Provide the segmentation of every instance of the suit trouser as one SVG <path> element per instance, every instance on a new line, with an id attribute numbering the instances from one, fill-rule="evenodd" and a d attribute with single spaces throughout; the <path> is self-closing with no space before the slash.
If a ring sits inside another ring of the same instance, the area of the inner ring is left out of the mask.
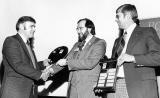
<path id="1" fill-rule="evenodd" d="M 32 84 L 32 88 L 30 93 L 30 97 L 28 98 L 38 98 L 38 92 L 37 94 L 38 89 L 37 91 L 37 86 L 33 85 Z"/>
<path id="2" fill-rule="evenodd" d="M 114 93 L 109 93 L 107 94 L 107 98 L 129 98 L 128 95 L 126 87 L 125 79 L 121 78 L 123 79 L 117 79 L 116 86 L 116 92 Z"/>
<path id="3" fill-rule="evenodd" d="M 67 98 L 102 98 L 100 96 L 96 96 L 94 93 L 93 88 L 94 90 L 93 84 L 92 82 L 92 84 L 84 85 L 83 84 L 75 85 L 70 84 L 69 86 L 68 93 L 69 93 Z"/>
<path id="4" fill-rule="evenodd" d="M 125 79 L 119 79 L 117 80 L 116 89 L 116 93 L 109 93 L 107 94 L 107 98 L 158 98 L 158 95 L 157 88 L 154 88 L 157 86 L 156 81 L 157 80 L 151 80 L 153 79 L 142 81 L 142 86 L 141 84 L 142 89 L 140 92 L 138 89 L 136 93 L 135 91 L 130 93 L 129 96 L 131 97 L 128 97 L 128 95 L 125 83 Z"/>

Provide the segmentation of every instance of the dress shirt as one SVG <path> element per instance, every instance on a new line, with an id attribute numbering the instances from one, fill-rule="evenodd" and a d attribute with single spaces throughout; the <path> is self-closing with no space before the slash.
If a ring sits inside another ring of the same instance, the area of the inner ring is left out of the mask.
<path id="1" fill-rule="evenodd" d="M 83 49 L 93 36 L 94 35 L 90 35 L 86 38 L 85 42 L 86 41 L 82 49 Z"/>
<path id="2" fill-rule="evenodd" d="M 134 25 L 133 23 L 130 27 L 129 25 L 129 28 L 128 28 L 124 31 L 128 33 L 124 35 L 125 44 L 121 54 L 124 54 L 126 51 L 129 40 L 132 33 L 136 26 L 135 22 Z M 124 65 L 120 66 L 117 74 L 117 77 L 126 77 L 124 75 L 124 71 L 123 66 Z"/>
<path id="3" fill-rule="evenodd" d="M 35 59 L 31 48 L 30 45 L 27 44 L 27 40 L 28 41 L 26 37 L 21 33 L 17 33 L 20 35 L 26 46 L 32 61 L 34 68 L 36 68 Z"/>
<path id="4" fill-rule="evenodd" d="M 27 38 L 21 33 L 18 33 L 26 45 L 27 42 Z"/>

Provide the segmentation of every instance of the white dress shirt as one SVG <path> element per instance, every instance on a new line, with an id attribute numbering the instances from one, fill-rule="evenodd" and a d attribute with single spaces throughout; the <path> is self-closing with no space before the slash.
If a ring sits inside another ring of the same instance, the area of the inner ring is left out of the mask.
<path id="1" fill-rule="evenodd" d="M 84 40 L 86 41 L 83 48 L 82 49 L 86 46 L 86 44 L 90 41 L 93 36 L 94 35 L 90 35 Z"/>
<path id="2" fill-rule="evenodd" d="M 126 53 L 126 49 L 131 35 L 136 26 L 136 23 L 135 23 L 130 26 L 128 27 L 130 28 L 128 28 L 124 31 L 128 33 L 127 34 L 126 33 L 124 37 L 125 43 L 125 44 L 121 54 L 122 54 Z M 126 77 L 124 75 L 124 71 L 123 66 L 124 65 L 120 66 L 117 74 L 117 77 Z"/>
<path id="3" fill-rule="evenodd" d="M 31 49 L 32 48 L 25 43 L 27 43 L 27 39 L 22 33 L 18 33 L 24 42 L 30 55 L 34 68 L 36 69 L 35 59 L 33 53 Z"/>
<path id="4" fill-rule="evenodd" d="M 18 33 L 26 45 L 27 42 L 27 39 L 23 34 L 19 33 Z"/>

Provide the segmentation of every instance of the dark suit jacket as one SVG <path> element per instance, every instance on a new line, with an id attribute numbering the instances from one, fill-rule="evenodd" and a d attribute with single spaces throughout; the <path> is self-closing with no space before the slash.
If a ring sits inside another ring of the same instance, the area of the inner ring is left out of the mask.
<path id="1" fill-rule="evenodd" d="M 40 64 L 38 64 L 35 56 L 36 64 L 36 70 L 33 66 L 33 64 L 32 62 L 28 51 L 24 42 L 19 35 L 18 33 L 17 35 L 11 36 L 6 38 L 4 42 L 2 51 L 3 55 L 4 74 L 4 76 L 2 84 L 2 94 L 1 98 L 29 98 L 31 91 L 32 85 L 34 84 L 34 80 L 38 80 L 40 77 L 41 73 L 40 69 L 40 65 L 43 66 Z M 35 55 L 33 51 L 34 57 Z"/>
<path id="2" fill-rule="evenodd" d="M 136 62 L 137 63 L 124 63 L 124 71 L 127 89 L 129 97 L 130 98 L 158 98 L 157 91 L 156 77 L 155 74 L 154 66 L 156 66 L 160 65 L 160 41 L 156 32 L 153 28 L 149 27 L 141 27 L 137 26 L 132 33 L 132 34 L 129 40 L 126 51 L 127 54 L 134 55 Z M 138 65 L 143 65 L 142 67 L 138 67 Z"/>
<path id="3" fill-rule="evenodd" d="M 68 66 L 70 71 L 69 81 L 71 85 L 69 86 L 71 86 L 69 90 L 70 90 L 70 94 L 69 98 L 96 98 L 93 91 L 94 87 L 94 86 L 97 82 L 101 67 L 98 64 L 99 60 L 105 55 L 106 47 L 106 42 L 103 40 L 96 37 L 92 37 L 92 39 L 87 43 L 86 44 L 83 50 L 81 52 L 78 48 L 79 42 L 74 45 L 67 57 L 68 61 Z M 76 89 L 71 89 L 74 88 Z"/>

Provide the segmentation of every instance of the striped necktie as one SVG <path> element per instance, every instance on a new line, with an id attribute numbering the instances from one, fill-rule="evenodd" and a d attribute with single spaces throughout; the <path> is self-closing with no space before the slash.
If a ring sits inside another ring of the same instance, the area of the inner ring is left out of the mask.
<path id="1" fill-rule="evenodd" d="M 28 40 L 26 44 L 27 48 L 27 49 L 31 58 L 34 68 L 36 69 L 35 59 L 31 48 L 30 43 Z"/>
<path id="2" fill-rule="evenodd" d="M 125 45 L 125 39 L 127 32 L 125 32 L 121 38 L 120 41 L 119 45 L 119 49 L 117 51 L 117 56 L 119 57 L 122 52 Z"/>
<path id="3" fill-rule="evenodd" d="M 81 42 L 80 42 L 78 46 L 79 50 L 81 51 L 83 48 L 86 41 L 85 40 Z"/>

